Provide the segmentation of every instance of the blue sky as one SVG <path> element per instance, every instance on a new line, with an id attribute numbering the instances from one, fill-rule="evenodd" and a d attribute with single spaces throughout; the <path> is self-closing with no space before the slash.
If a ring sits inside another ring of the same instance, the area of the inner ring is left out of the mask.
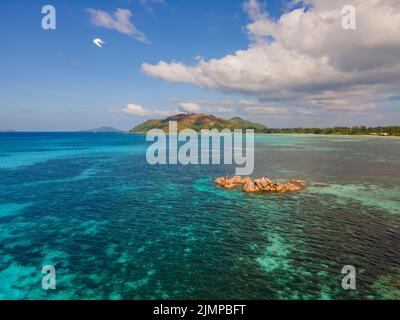
<path id="1" fill-rule="evenodd" d="M 331 91 L 324 89 L 318 97 L 311 100 L 305 98 L 314 93 L 319 84 L 311 83 L 310 87 L 293 89 L 288 85 L 290 99 L 282 98 L 281 92 L 275 96 L 276 89 L 269 86 L 264 89 L 257 82 L 256 65 L 246 66 L 244 70 L 249 70 L 249 78 L 240 79 L 244 84 L 253 83 L 255 87 L 241 90 L 240 86 L 230 86 L 230 78 L 217 78 L 222 72 L 219 68 L 228 64 L 223 59 L 232 55 L 237 56 L 237 50 L 244 50 L 246 55 L 251 47 L 265 51 L 263 46 L 269 46 L 270 40 L 262 39 L 250 26 L 259 24 L 263 26 L 268 21 L 276 22 L 282 14 L 295 10 L 299 5 L 288 7 L 288 1 L 249 2 L 253 7 L 244 7 L 245 0 L 216 1 L 212 0 L 166 0 L 162 2 L 153 0 L 85 1 L 11 1 L 5 0 L 0 2 L 0 33 L 2 41 L 0 52 L 0 129 L 31 130 L 75 130 L 105 126 L 127 129 L 149 118 L 155 118 L 193 106 L 201 111 L 227 117 L 238 115 L 275 127 L 288 126 L 317 126 L 363 124 L 387 124 L 394 121 L 398 114 L 394 87 L 386 87 L 380 91 L 368 89 L 368 101 L 363 101 L 356 110 L 342 112 L 346 107 L 346 101 L 338 98 L 341 90 L 335 91 L 335 100 L 320 111 L 319 106 L 327 101 L 326 94 Z M 134 36 L 94 23 L 89 8 L 107 14 L 113 19 L 117 8 L 131 11 L 130 22 L 148 38 L 148 43 L 143 43 Z M 41 8 L 49 3 L 56 8 L 57 30 L 43 30 L 41 26 Z M 178 71 L 185 67 L 191 72 L 207 72 L 207 78 L 192 81 L 180 73 L 172 80 L 170 76 Z M 98 37 L 107 42 L 103 48 L 96 47 L 91 40 Z M 165 62 L 168 74 L 164 74 L 159 62 Z M 297 95 L 300 91 L 304 103 L 299 105 Z M 381 94 L 392 98 L 375 100 Z M 355 101 L 357 97 L 351 96 L 348 101 Z M 259 93 L 267 91 L 268 97 Z M 237 78 L 233 72 L 233 84 Z M 144 64 L 153 67 L 145 69 Z M 365 97 L 364 90 L 359 94 Z M 235 61 L 234 69 L 239 64 Z"/>

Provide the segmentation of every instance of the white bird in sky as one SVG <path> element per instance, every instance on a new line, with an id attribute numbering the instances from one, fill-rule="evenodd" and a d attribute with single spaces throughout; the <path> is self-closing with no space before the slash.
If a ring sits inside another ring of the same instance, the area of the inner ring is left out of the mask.
<path id="1" fill-rule="evenodd" d="M 99 47 L 102 48 L 102 47 L 105 43 L 102 39 L 98 38 L 95 38 L 93 41 L 94 44 Z"/>

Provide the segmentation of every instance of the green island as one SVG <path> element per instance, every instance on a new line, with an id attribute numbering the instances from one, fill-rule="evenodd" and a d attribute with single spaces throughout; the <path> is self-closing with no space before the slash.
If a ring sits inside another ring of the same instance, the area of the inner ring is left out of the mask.
<path id="1" fill-rule="evenodd" d="M 204 114 L 198 114 L 190 113 L 188 114 L 179 114 L 163 119 L 149 120 L 135 127 L 135 128 L 129 131 L 132 133 L 146 133 L 150 130 L 155 129 L 160 129 L 167 133 L 168 131 L 170 121 L 176 121 L 177 125 L 178 131 L 185 129 L 191 129 L 198 131 L 205 129 L 217 129 L 219 130 L 228 129 L 232 130 L 237 129 L 254 129 L 256 133 L 264 133 L 268 129 L 263 125 L 241 119 L 242 118 L 237 117 L 227 120 L 212 115 Z"/>
<path id="2" fill-rule="evenodd" d="M 305 134 L 328 135 L 359 135 L 382 136 L 400 136 L 400 126 L 386 126 L 372 127 L 362 126 L 344 127 L 322 128 L 269 128 L 263 125 L 236 117 L 226 120 L 212 115 L 204 114 L 196 114 L 191 113 L 187 114 L 180 114 L 162 119 L 152 119 L 140 124 L 131 130 L 130 133 L 146 133 L 150 130 L 155 129 L 160 129 L 168 133 L 169 121 L 176 121 L 178 126 L 178 131 L 185 129 L 191 129 L 198 131 L 205 129 L 219 129 L 217 130 L 228 129 L 232 130 L 237 129 L 247 130 L 245 129 L 254 129 L 255 133 L 274 134 Z"/>

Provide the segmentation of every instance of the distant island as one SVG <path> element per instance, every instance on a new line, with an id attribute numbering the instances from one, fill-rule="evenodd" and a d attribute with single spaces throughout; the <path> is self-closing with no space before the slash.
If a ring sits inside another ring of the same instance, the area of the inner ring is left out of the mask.
<path id="1" fill-rule="evenodd" d="M 253 129 L 257 133 L 265 133 L 268 128 L 260 124 L 244 120 L 238 117 L 227 120 L 212 115 L 202 114 L 195 114 L 192 113 L 188 114 L 179 114 L 163 119 L 149 120 L 135 127 L 135 128 L 129 131 L 132 133 L 146 133 L 152 129 L 160 129 L 168 133 L 169 121 L 176 121 L 178 126 L 178 131 L 185 129 L 192 129 L 196 131 L 199 131 L 203 129 L 217 129 L 219 130 L 228 129 L 232 130 L 237 129 Z"/>
<path id="2" fill-rule="evenodd" d="M 400 126 L 388 126 L 370 127 L 364 126 L 344 127 L 322 128 L 269 128 L 263 125 L 236 117 L 226 120 L 212 115 L 204 114 L 196 114 L 191 113 L 187 114 L 180 114 L 162 119 L 157 119 L 149 120 L 137 126 L 128 132 L 133 133 L 146 133 L 152 129 L 160 129 L 168 133 L 169 121 L 176 121 L 178 125 L 178 131 L 185 129 L 193 129 L 197 131 L 204 129 L 219 129 L 217 130 L 228 129 L 232 130 L 237 129 L 247 130 L 245 129 L 254 129 L 255 133 L 274 134 L 305 134 L 328 135 L 360 135 L 383 136 L 400 136 Z"/>
<path id="3" fill-rule="evenodd" d="M 100 127 L 100 128 L 84 130 L 80 131 L 81 132 L 100 132 L 104 133 L 111 132 L 121 132 L 121 130 L 110 127 Z"/>

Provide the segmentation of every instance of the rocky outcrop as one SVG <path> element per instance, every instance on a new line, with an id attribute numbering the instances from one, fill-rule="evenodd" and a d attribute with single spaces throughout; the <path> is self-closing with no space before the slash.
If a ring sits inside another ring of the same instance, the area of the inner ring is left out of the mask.
<path id="1" fill-rule="evenodd" d="M 250 193 L 259 192 L 261 191 L 261 189 L 255 182 L 250 180 L 251 181 L 246 182 L 243 187 L 243 191 L 246 192 Z"/>
<path id="2" fill-rule="evenodd" d="M 290 182 L 284 183 L 275 182 L 267 178 L 263 177 L 253 180 L 248 177 L 243 178 L 239 176 L 235 176 L 231 178 L 225 177 L 216 178 L 215 182 L 218 186 L 224 189 L 233 189 L 237 187 L 241 186 L 243 191 L 249 193 L 259 193 L 263 192 L 272 193 L 281 193 L 297 191 L 301 190 L 306 185 L 306 181 L 298 179 L 292 179 Z"/>
<path id="3" fill-rule="evenodd" d="M 293 179 L 289 182 L 293 184 L 295 184 L 302 185 L 300 186 L 305 186 L 306 184 L 307 183 L 303 180 L 297 179 Z"/>

